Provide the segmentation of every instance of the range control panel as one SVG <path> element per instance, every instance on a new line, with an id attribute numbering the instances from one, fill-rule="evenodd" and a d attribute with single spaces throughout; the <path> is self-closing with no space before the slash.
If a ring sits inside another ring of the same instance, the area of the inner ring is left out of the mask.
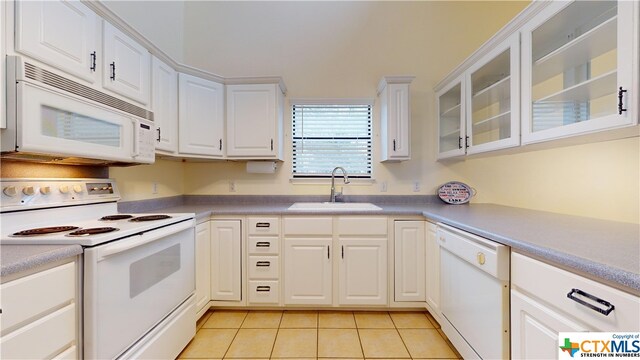
<path id="1" fill-rule="evenodd" d="M 0 179 L 2 191 L 0 201 L 0 211 L 10 211 L 68 205 L 118 201 L 120 198 L 115 182 L 110 179 Z"/>

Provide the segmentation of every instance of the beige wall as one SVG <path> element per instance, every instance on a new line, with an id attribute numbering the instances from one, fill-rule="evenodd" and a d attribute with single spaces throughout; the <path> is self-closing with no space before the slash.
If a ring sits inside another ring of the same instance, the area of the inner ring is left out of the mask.
<path id="1" fill-rule="evenodd" d="M 141 165 L 129 167 L 112 167 L 109 171 L 109 177 L 115 179 L 119 189 L 123 201 L 130 201 L 157 198 L 181 195 L 185 193 L 183 174 L 183 163 L 179 161 L 157 160 L 153 165 Z M 156 184 L 157 194 L 153 193 L 154 182 Z"/>
<path id="2" fill-rule="evenodd" d="M 389 194 L 412 194 L 412 181 L 421 181 L 423 195 L 433 193 L 439 184 L 451 180 L 465 181 L 479 191 L 473 202 L 486 202 L 628 222 L 640 223 L 640 143 L 636 138 L 518 153 L 510 155 L 490 155 L 458 161 L 436 162 L 436 129 L 433 86 L 527 5 L 524 2 L 188 2 L 184 6 L 184 62 L 224 76 L 251 76 L 282 75 L 287 85 L 289 98 L 316 97 L 374 97 L 378 80 L 384 75 L 416 75 L 412 88 L 412 161 L 392 164 L 374 163 L 374 176 L 378 182 L 387 181 Z M 328 194 L 328 185 L 290 184 L 290 145 L 285 160 L 274 175 L 251 175 L 244 172 L 244 163 L 234 162 L 186 163 L 160 163 L 154 166 L 119 169 L 115 173 L 127 191 L 127 198 L 149 198 L 150 181 L 159 181 L 174 193 L 199 194 L 229 194 L 229 181 L 235 181 L 238 194 Z M 346 194 L 379 194 L 379 183 L 371 185 L 348 186 Z M 290 117 L 285 115 L 285 130 L 290 128 Z M 182 169 L 183 180 L 175 180 Z M 284 143 L 291 142 L 287 132 Z"/>

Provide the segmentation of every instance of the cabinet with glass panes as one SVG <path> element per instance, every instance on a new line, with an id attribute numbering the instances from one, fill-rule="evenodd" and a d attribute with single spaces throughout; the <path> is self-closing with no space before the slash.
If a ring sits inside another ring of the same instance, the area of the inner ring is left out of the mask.
<path id="1" fill-rule="evenodd" d="M 637 64 L 637 39 L 633 36 L 637 31 L 638 3 L 634 1 L 577 1 L 571 2 L 553 2 L 521 28 L 522 40 L 522 104 L 523 108 L 522 143 L 531 143 L 635 124 L 637 120 L 637 77 L 633 64 Z"/>
<path id="2" fill-rule="evenodd" d="M 473 64 L 457 79 L 437 93 L 439 134 L 439 147 L 438 158 L 440 159 L 500 149 L 519 145 L 519 40 L 517 32 L 494 48 Z"/>
<path id="3" fill-rule="evenodd" d="M 450 84 L 446 86 L 436 94 L 437 102 L 438 126 L 439 141 L 438 142 L 438 159 L 460 156 L 465 154 L 464 137 L 464 124 L 463 85 L 462 78 L 458 78 Z"/>
<path id="4" fill-rule="evenodd" d="M 519 52 L 519 37 L 516 33 L 479 60 L 466 72 L 467 90 L 466 98 L 471 100 L 467 101 L 466 121 L 466 139 L 467 153 L 469 154 L 499 149 L 519 145 Z"/>

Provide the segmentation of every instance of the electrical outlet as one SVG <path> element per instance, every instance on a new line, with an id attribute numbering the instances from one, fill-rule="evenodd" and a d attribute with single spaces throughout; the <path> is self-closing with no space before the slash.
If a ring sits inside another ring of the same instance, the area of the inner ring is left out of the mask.
<path id="1" fill-rule="evenodd" d="M 229 181 L 229 192 L 236 192 L 236 185 L 234 181 Z"/>
<path id="2" fill-rule="evenodd" d="M 387 192 L 387 182 L 385 181 L 380 183 L 380 192 Z"/>
<path id="3" fill-rule="evenodd" d="M 157 194 L 158 192 L 158 184 L 157 182 L 153 182 L 152 185 L 152 194 Z"/>
<path id="4" fill-rule="evenodd" d="M 420 192 L 420 181 L 414 181 L 413 184 L 413 192 Z"/>

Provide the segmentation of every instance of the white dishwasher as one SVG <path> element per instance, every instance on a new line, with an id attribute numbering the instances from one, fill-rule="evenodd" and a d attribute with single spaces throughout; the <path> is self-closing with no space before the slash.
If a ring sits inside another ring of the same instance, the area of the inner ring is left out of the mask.
<path id="1" fill-rule="evenodd" d="M 510 248 L 505 246 L 443 224 L 438 224 L 438 241 L 440 246 L 441 302 L 441 309 L 444 320 L 442 326 L 443 330 L 464 358 L 499 359 L 508 359 L 510 354 L 509 307 L 509 270 Z"/>

